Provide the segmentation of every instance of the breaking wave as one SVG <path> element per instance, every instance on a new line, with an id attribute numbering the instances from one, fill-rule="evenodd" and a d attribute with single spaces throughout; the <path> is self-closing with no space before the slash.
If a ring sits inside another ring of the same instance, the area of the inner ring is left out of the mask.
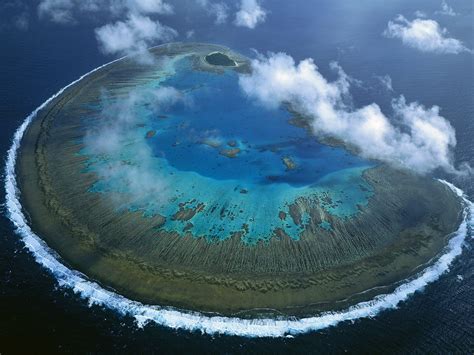
<path id="1" fill-rule="evenodd" d="M 50 249 L 42 239 L 32 231 L 22 210 L 20 199 L 20 192 L 16 181 L 15 168 L 18 150 L 25 130 L 40 110 L 70 87 L 92 73 L 112 63 L 112 62 L 95 69 L 65 87 L 46 101 L 28 116 L 15 133 L 12 144 L 7 155 L 5 171 L 6 207 L 7 215 L 27 248 L 33 255 L 36 261 L 53 274 L 60 286 L 69 288 L 93 305 L 100 305 L 135 318 L 140 327 L 148 323 L 155 323 L 167 327 L 211 334 L 225 334 L 252 337 L 277 337 L 294 335 L 322 329 L 336 325 L 341 322 L 373 317 L 385 310 L 397 308 L 399 304 L 430 283 L 435 281 L 448 270 L 454 259 L 462 253 L 463 244 L 474 225 L 474 204 L 469 201 L 461 190 L 446 181 L 440 180 L 455 192 L 462 200 L 465 207 L 463 221 L 457 231 L 453 233 L 442 255 L 431 265 L 410 279 L 406 280 L 391 293 L 377 296 L 370 301 L 362 302 L 338 312 L 324 312 L 316 316 L 298 319 L 294 318 L 241 319 L 236 317 L 210 316 L 194 312 L 188 312 L 156 305 L 148 305 L 128 299 L 123 296 L 104 288 L 89 279 L 83 274 L 64 265 L 54 251 Z"/>

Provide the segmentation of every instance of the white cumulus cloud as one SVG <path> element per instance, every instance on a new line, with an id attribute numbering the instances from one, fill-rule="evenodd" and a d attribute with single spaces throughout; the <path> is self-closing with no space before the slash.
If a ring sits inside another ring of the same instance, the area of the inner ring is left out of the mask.
<path id="1" fill-rule="evenodd" d="M 455 131 L 448 121 L 440 115 L 438 106 L 427 108 L 417 102 L 407 103 L 403 96 L 392 101 L 393 117 L 389 118 L 376 103 L 359 108 L 352 107 L 349 92 L 351 80 L 337 64 L 331 65 L 340 75 L 336 81 L 330 82 L 321 74 L 312 59 L 306 59 L 296 64 L 293 58 L 283 53 L 278 53 L 252 60 L 252 73 L 240 76 L 240 85 L 246 94 L 267 106 L 276 107 L 284 103 L 290 104 L 292 108 L 310 120 L 312 130 L 316 136 L 336 138 L 355 148 L 363 157 L 387 162 L 396 166 L 410 169 L 420 173 L 428 173 L 440 168 L 450 172 L 457 172 L 452 163 L 452 150 L 456 144 Z"/>
<path id="2" fill-rule="evenodd" d="M 240 8 L 236 14 L 234 23 L 238 26 L 246 27 L 252 29 L 256 27 L 259 24 L 264 22 L 266 18 L 266 11 L 262 8 L 257 0 L 241 0 Z"/>
<path id="3" fill-rule="evenodd" d="M 147 53 L 146 48 L 154 44 L 171 40 L 177 36 L 177 31 L 155 19 L 157 15 L 168 15 L 173 13 L 173 6 L 165 0 L 40 0 L 38 7 L 39 17 L 60 24 L 74 24 L 78 22 L 80 15 L 95 14 L 100 14 L 106 24 L 94 30 L 101 51 L 106 54 L 117 54 L 122 55 L 141 54 L 134 59 L 144 63 L 152 63 L 152 56 Z M 122 20 L 112 22 L 118 19 Z"/>
<path id="4" fill-rule="evenodd" d="M 448 33 L 446 29 L 441 27 L 435 20 L 418 18 L 411 21 L 407 20 L 404 16 L 400 15 L 395 19 L 389 22 L 384 34 L 386 37 L 401 39 L 403 43 L 409 46 L 425 52 L 429 52 L 455 54 L 466 51 L 469 51 L 460 40 L 448 37 Z"/>
<path id="5" fill-rule="evenodd" d="M 198 5 L 199 5 L 204 8 L 207 12 L 209 14 L 215 18 L 214 22 L 216 23 L 214 24 L 222 24 L 226 23 L 229 15 L 229 8 L 226 3 L 222 2 L 213 2 L 209 0 L 197 0 Z"/>
<path id="6" fill-rule="evenodd" d="M 138 58 L 143 62 L 151 62 L 152 58 L 148 55 L 146 49 L 152 44 L 159 42 L 164 42 L 169 41 L 177 36 L 177 32 L 170 27 L 163 25 L 158 21 L 154 21 L 146 16 L 134 14 L 130 14 L 126 21 L 118 21 L 112 24 L 108 24 L 96 29 L 96 37 L 100 45 L 102 51 L 106 54 L 118 54 L 122 55 L 137 54 L 141 54 Z"/>
<path id="7" fill-rule="evenodd" d="M 38 6 L 38 13 L 40 18 L 47 18 L 52 21 L 58 23 L 64 24 L 68 23 L 72 23 L 75 21 L 73 16 L 73 12 L 75 5 L 74 0 L 42 0 Z"/>
<path id="8" fill-rule="evenodd" d="M 102 98 L 103 108 L 98 125 L 92 127 L 87 131 L 83 141 L 86 154 L 105 157 L 111 162 L 104 165 L 96 165 L 94 171 L 100 179 L 108 182 L 122 192 L 120 198 L 126 200 L 120 202 L 130 202 L 138 205 L 152 194 L 160 201 L 164 201 L 167 197 L 168 185 L 166 178 L 153 168 L 156 163 L 153 152 L 145 138 L 137 140 L 137 124 L 142 123 L 140 116 L 137 112 L 146 102 L 154 112 L 161 113 L 176 104 L 182 102 L 186 104 L 187 97 L 177 90 L 171 87 L 161 87 L 157 89 L 135 89 L 122 99 L 112 103 L 110 103 L 106 92 Z M 130 164 L 124 163 L 124 145 L 130 145 L 134 155 L 136 164 Z"/>
<path id="9" fill-rule="evenodd" d="M 76 18 L 78 14 L 84 14 L 97 12 L 101 12 L 113 16 L 119 16 L 125 13 L 150 14 L 169 14 L 173 13 L 173 7 L 168 3 L 162 0 L 41 0 L 38 6 L 38 13 L 40 17 L 60 24 L 72 24 L 76 22 Z"/>
<path id="10" fill-rule="evenodd" d="M 133 11 L 134 10 L 140 13 L 147 14 L 169 14 L 173 13 L 173 7 L 169 4 L 161 0 L 129 0 L 124 6 Z"/>
<path id="11" fill-rule="evenodd" d="M 384 75 L 386 76 L 377 76 L 377 78 L 380 82 L 383 87 L 384 87 L 389 91 L 394 91 L 392 82 L 392 78 L 388 75 Z"/>

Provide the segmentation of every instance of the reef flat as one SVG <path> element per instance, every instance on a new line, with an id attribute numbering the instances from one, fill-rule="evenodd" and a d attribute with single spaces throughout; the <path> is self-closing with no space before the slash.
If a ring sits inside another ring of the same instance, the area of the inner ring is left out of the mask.
<path id="1" fill-rule="evenodd" d="M 429 261 L 445 246 L 447 236 L 459 226 L 461 206 L 458 198 L 444 185 L 434 180 L 360 158 L 343 148 L 320 143 L 303 128 L 291 123 L 296 118 L 285 109 L 266 110 L 238 95 L 238 77 L 250 71 L 247 59 L 223 47 L 203 44 L 174 44 L 154 48 L 151 52 L 157 58 L 154 65 L 142 66 L 127 58 L 100 70 L 68 89 L 46 107 L 28 129 L 22 143 L 18 168 L 23 203 L 35 230 L 73 267 L 128 296 L 146 302 L 204 311 L 254 316 L 263 313 L 305 315 L 324 309 L 335 309 L 385 291 Z M 206 57 L 215 52 L 222 53 L 237 64 L 230 66 L 209 63 Z"/>

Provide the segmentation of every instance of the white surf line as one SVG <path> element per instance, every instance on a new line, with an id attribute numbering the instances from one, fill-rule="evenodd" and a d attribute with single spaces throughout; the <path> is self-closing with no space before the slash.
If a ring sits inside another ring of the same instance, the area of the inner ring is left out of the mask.
<path id="1" fill-rule="evenodd" d="M 134 317 L 140 327 L 148 323 L 153 323 L 175 329 L 180 329 L 211 334 L 225 334 L 252 337 L 277 337 L 294 335 L 319 330 L 336 325 L 341 322 L 373 317 L 385 310 L 394 309 L 416 292 L 422 290 L 427 285 L 437 280 L 443 273 L 447 272 L 454 259 L 461 254 L 463 245 L 474 224 L 474 204 L 469 201 L 461 190 L 448 182 L 440 180 L 455 192 L 462 200 L 465 206 L 463 221 L 457 231 L 453 233 L 444 252 L 433 264 L 399 286 L 392 293 L 379 295 L 369 301 L 359 303 L 339 312 L 324 312 L 316 316 L 298 319 L 290 318 L 243 319 L 235 317 L 209 316 L 194 312 L 181 311 L 176 309 L 144 304 L 126 298 L 97 284 L 78 271 L 70 269 L 63 264 L 57 255 L 29 226 L 20 203 L 20 191 L 16 182 L 15 167 L 18 152 L 24 132 L 39 111 L 65 90 L 92 73 L 114 62 L 112 62 L 95 69 L 65 87 L 46 101 L 29 115 L 14 134 L 12 145 L 8 151 L 5 170 L 6 207 L 7 215 L 15 227 L 16 233 L 20 236 L 26 247 L 33 255 L 36 261 L 54 275 L 60 286 L 69 288 L 93 305 L 100 305 L 116 311 L 121 314 Z"/>

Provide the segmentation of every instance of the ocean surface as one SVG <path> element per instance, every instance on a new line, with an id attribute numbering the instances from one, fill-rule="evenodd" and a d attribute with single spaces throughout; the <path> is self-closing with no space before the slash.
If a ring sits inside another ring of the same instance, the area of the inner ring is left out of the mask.
<path id="1" fill-rule="evenodd" d="M 59 288 L 53 276 L 35 262 L 15 233 L 2 208 L 0 219 L 0 352 L 31 350 L 86 352 L 114 351 L 133 352 L 207 352 L 237 353 L 243 351 L 263 353 L 298 352 L 364 352 L 368 353 L 441 352 L 472 353 L 474 346 L 474 255 L 472 239 L 467 240 L 462 255 L 454 261 L 450 271 L 400 305 L 399 309 L 386 311 L 371 318 L 342 323 L 336 326 L 292 338 L 253 339 L 220 335 L 211 336 L 152 325 L 138 328 L 131 317 L 126 317 L 98 306 L 89 307 L 87 302 L 67 289 Z M 360 81 L 353 88 L 354 104 L 358 107 L 375 101 L 388 113 L 391 99 L 402 94 L 410 101 L 418 101 L 426 106 L 437 105 L 441 107 L 441 114 L 451 122 L 457 133 L 456 161 L 474 163 L 474 74 L 472 54 L 440 55 L 420 52 L 402 45 L 398 40 L 385 38 L 381 35 L 388 21 L 400 13 L 411 19 L 415 10 L 422 10 L 448 28 L 451 35 L 462 40 L 468 48 L 473 48 L 473 3 L 467 0 L 452 1 L 452 5 L 460 15 L 455 17 L 435 15 L 441 4 L 431 1 L 311 1 L 297 0 L 290 3 L 278 0 L 264 2 L 270 12 L 266 22 L 254 30 L 237 28 L 230 24 L 217 28 L 207 16 L 193 8 L 191 1 L 176 1 L 184 16 L 172 16 L 165 23 L 184 31 L 195 30 L 195 40 L 225 45 L 246 55 L 253 56 L 252 48 L 260 52 L 285 51 L 297 60 L 312 57 L 326 78 L 334 78 L 328 64 L 336 59 L 347 73 Z M 75 26 L 65 27 L 37 20 L 34 11 L 28 32 L 2 26 L 0 30 L 0 154 L 5 157 L 15 131 L 29 113 L 57 91 L 86 72 L 113 59 L 99 54 L 92 29 L 98 25 L 94 19 L 86 19 Z M 473 178 L 452 181 L 474 200 Z M 394 92 L 387 91 L 378 79 L 386 74 L 392 78 Z M 9 14 L 0 13 L 0 21 Z"/>

